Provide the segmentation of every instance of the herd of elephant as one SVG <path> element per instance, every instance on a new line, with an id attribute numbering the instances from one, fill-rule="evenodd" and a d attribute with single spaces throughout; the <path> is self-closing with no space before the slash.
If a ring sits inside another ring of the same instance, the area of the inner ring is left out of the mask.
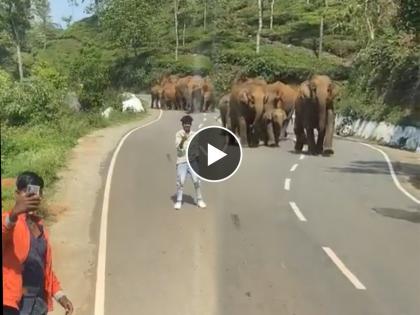
<path id="1" fill-rule="evenodd" d="M 167 109 L 184 110 L 190 113 L 198 111 L 204 112 L 214 106 L 214 88 L 209 77 L 202 77 L 198 75 L 188 76 L 181 77 L 177 75 L 169 75 L 163 77 L 158 84 L 154 85 L 151 89 L 152 102 L 151 107 L 154 108 L 161 107 Z"/>
<path id="2" fill-rule="evenodd" d="M 308 147 L 308 153 L 315 155 L 321 154 L 329 155 L 334 153 L 332 145 L 334 133 L 335 116 L 334 111 L 334 103 L 338 90 L 336 85 L 327 75 L 315 75 L 298 85 L 289 85 L 279 81 L 269 84 L 265 80 L 256 78 L 243 78 L 233 81 L 230 92 L 220 97 L 218 105 L 222 124 L 240 137 L 242 146 L 257 147 L 262 140 L 266 146 L 279 146 L 280 140 L 287 139 L 287 130 L 294 113 L 295 151 L 301 152 L 305 143 Z M 208 77 L 194 76 L 181 77 L 174 75 L 162 77 L 160 83 L 152 87 L 152 107 L 163 107 L 167 109 L 185 110 L 190 113 L 196 111 L 206 111 L 214 106 L 215 99 L 213 86 Z"/>
<path id="3" fill-rule="evenodd" d="M 252 78 L 247 78 L 237 81 L 233 84 L 230 92 L 222 97 L 219 102 L 219 108 L 223 125 L 240 136 L 241 144 L 245 146 L 254 147 L 258 146 L 261 140 L 268 146 L 278 146 L 280 140 L 287 138 L 287 128 L 294 114 L 294 131 L 296 136 L 295 149 L 298 153 L 302 151 L 304 144 L 308 144 L 308 153 L 315 155 L 322 154 L 329 155 L 334 153 L 332 146 L 335 118 L 333 102 L 337 95 L 337 87 L 329 77 L 324 75 L 315 75 L 299 85 L 289 85 L 279 81 L 269 84 L 264 80 Z M 315 140 L 315 130 L 317 130 L 317 136 Z"/>

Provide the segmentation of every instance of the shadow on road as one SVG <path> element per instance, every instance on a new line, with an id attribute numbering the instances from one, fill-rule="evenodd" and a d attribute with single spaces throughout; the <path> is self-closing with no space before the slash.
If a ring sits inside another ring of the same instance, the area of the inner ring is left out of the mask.
<path id="1" fill-rule="evenodd" d="M 331 168 L 332 171 L 349 173 L 372 174 L 389 174 L 389 169 L 387 163 L 384 161 L 352 161 L 349 166 L 341 167 L 337 167 Z M 393 162 L 394 171 L 398 174 L 396 175 L 407 176 L 409 181 L 415 188 L 420 189 L 420 166 L 415 164 L 398 162 Z"/>
<path id="2" fill-rule="evenodd" d="M 381 215 L 392 218 L 396 219 L 405 220 L 414 223 L 420 223 L 420 212 L 407 211 L 407 210 L 391 208 L 372 208 L 372 210 Z"/>
<path id="3" fill-rule="evenodd" d="M 192 196 L 185 194 L 183 196 L 183 203 L 186 204 L 196 205 L 194 198 Z M 170 197 L 170 198 L 174 204 L 176 201 L 176 196 L 175 194 Z"/>

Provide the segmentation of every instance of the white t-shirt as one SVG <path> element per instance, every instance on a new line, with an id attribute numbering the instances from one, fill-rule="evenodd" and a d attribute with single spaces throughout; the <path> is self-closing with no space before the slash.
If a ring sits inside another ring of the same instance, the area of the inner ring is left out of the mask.
<path id="1" fill-rule="evenodd" d="M 191 131 L 187 134 L 184 130 L 183 128 L 176 133 L 175 146 L 176 144 L 177 154 L 177 160 L 176 164 L 185 163 L 187 162 L 186 151 L 188 144 L 194 133 L 195 132 Z M 183 144 L 182 148 L 179 148 L 179 146 L 182 141 L 182 139 L 186 134 L 188 137 L 186 141 Z"/>

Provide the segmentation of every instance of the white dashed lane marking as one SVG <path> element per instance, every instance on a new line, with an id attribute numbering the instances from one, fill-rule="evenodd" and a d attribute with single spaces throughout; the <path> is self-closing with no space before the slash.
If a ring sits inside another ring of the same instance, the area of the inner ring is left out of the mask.
<path id="1" fill-rule="evenodd" d="M 301 154 L 299 159 L 302 160 L 305 158 L 305 155 Z"/>
<path id="2" fill-rule="evenodd" d="M 297 169 L 298 165 L 299 164 L 295 164 L 291 167 L 290 171 L 293 172 Z"/>
<path id="3" fill-rule="evenodd" d="M 298 207 L 295 202 L 291 202 L 289 203 L 292 209 L 300 221 L 305 222 L 307 222 L 307 220 L 304 215 L 303 215 Z"/>
<path id="4" fill-rule="evenodd" d="M 285 179 L 284 188 L 287 192 L 288 191 L 290 190 L 291 179 L 289 178 L 287 178 Z"/>
<path id="5" fill-rule="evenodd" d="M 347 278 L 355 287 L 356 289 L 361 290 L 366 290 L 366 288 L 355 275 L 351 272 L 334 252 L 331 248 L 327 247 L 321 247 L 338 268 Z"/>

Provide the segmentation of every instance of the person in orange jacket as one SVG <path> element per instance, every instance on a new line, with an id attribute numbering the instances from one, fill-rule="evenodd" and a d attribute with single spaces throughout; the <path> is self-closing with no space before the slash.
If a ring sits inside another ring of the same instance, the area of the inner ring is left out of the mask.
<path id="1" fill-rule="evenodd" d="M 23 172 L 18 177 L 16 181 L 15 204 L 11 211 L 2 213 L 2 246 L 3 262 L 2 266 L 3 278 L 3 315 L 44 315 L 53 309 L 53 297 L 65 310 L 67 315 L 71 315 L 73 311 L 73 306 L 71 302 L 61 290 L 60 284 L 52 268 L 52 258 L 51 247 L 47 231 L 41 219 L 37 214 L 42 197 L 42 190 L 44 186 L 44 180 L 34 172 Z M 39 193 L 30 192 L 28 188 L 39 188 Z"/>

